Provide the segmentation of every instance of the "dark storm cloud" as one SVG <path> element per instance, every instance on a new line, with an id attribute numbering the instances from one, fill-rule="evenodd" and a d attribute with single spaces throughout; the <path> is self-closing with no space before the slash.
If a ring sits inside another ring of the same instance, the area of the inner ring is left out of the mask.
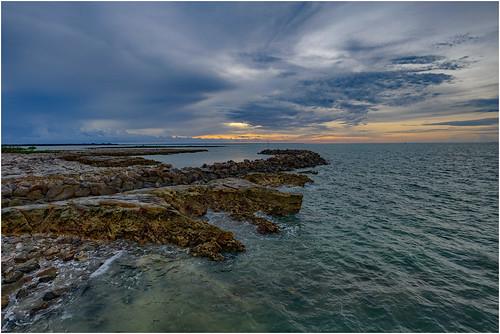
<path id="1" fill-rule="evenodd" d="M 457 105 L 459 107 L 472 109 L 473 111 L 482 112 L 498 112 L 499 108 L 499 99 L 497 96 L 496 98 L 484 99 L 475 99 L 464 102 Z"/>
<path id="2" fill-rule="evenodd" d="M 462 69 L 467 67 L 471 65 L 474 61 L 470 60 L 468 56 L 464 56 L 458 59 L 448 59 L 444 56 L 432 55 L 427 55 L 425 56 L 407 56 L 391 59 L 391 63 L 395 65 L 412 65 L 411 70 L 415 72 L 429 71 L 434 70 L 447 70 L 452 71 Z"/>
<path id="3" fill-rule="evenodd" d="M 421 101 L 435 93 L 428 91 L 428 87 L 451 81 L 453 76 L 441 73 L 419 73 L 400 71 L 389 71 L 387 72 L 364 72 L 323 79 L 308 80 L 300 82 L 289 91 L 285 91 L 281 96 L 271 96 L 266 104 L 249 104 L 239 109 L 231 111 L 228 116 L 234 121 L 243 121 L 256 125 L 260 125 L 273 128 L 285 128 L 297 126 L 301 124 L 313 125 L 331 121 L 340 121 L 349 125 L 356 125 L 363 121 L 370 110 L 376 110 L 379 105 L 408 105 Z M 324 109 L 317 110 L 319 106 Z"/>
<path id="4" fill-rule="evenodd" d="M 452 121 L 446 122 L 428 123 L 423 125 L 426 125 L 439 126 L 443 125 L 452 126 L 480 126 L 497 125 L 498 123 L 498 118 L 486 118 L 484 119 L 469 120 L 461 121 Z"/>
<path id="5" fill-rule="evenodd" d="M 434 45 L 439 48 L 440 47 L 452 47 L 460 45 L 466 43 L 475 42 L 479 40 L 478 36 L 471 35 L 470 33 L 466 33 L 462 34 L 458 34 L 451 37 L 445 41 L 435 43 Z"/>
<path id="6" fill-rule="evenodd" d="M 408 56 L 396 58 L 392 59 L 392 63 L 395 64 L 429 64 L 444 59 L 444 57 L 443 56 L 433 55 L 427 55 L 425 56 Z"/>
<path id="7" fill-rule="evenodd" d="M 268 131 L 283 130 L 299 132 L 302 128 L 324 130 L 324 123 L 335 121 L 351 127 L 365 122 L 369 113 L 391 106 L 412 111 L 415 105 L 442 97 L 441 86 L 455 94 L 464 91 L 476 94 L 456 103 L 457 110 L 498 111 L 498 99 L 486 99 L 499 81 L 484 80 L 489 89 L 470 89 L 483 72 L 471 77 L 459 77 L 462 69 L 474 70 L 477 62 L 491 61 L 498 46 L 494 28 L 498 26 L 490 5 L 469 6 L 440 4 L 432 5 L 403 4 L 309 3 L 119 3 L 96 2 L 80 3 L 31 3 L 3 2 L 2 7 L 2 140 L 7 141 L 55 141 L 80 140 L 95 137 L 116 140 L 133 138 L 142 139 L 159 132 L 163 139 L 177 135 L 190 136 L 228 130 L 225 122 L 243 122 Z M 459 48 L 474 45 L 476 52 Z"/>

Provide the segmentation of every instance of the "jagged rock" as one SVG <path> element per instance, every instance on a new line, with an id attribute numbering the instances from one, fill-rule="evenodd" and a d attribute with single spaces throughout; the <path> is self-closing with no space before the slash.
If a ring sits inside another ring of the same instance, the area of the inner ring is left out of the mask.
<path id="1" fill-rule="evenodd" d="M 272 150 L 260 152 L 274 155 L 266 160 L 260 159 L 252 161 L 247 160 L 240 162 L 231 161 L 209 165 L 205 165 L 201 168 L 195 168 L 171 169 L 169 165 L 163 164 L 152 166 L 114 167 L 100 167 L 92 172 L 58 175 L 51 175 L 47 177 L 32 176 L 21 178 L 11 178 L 6 180 L 7 184 L 2 184 L 3 189 L 2 203 L 3 207 L 29 204 L 35 202 L 49 202 L 78 197 L 107 195 L 147 187 L 160 187 L 172 185 L 190 184 L 202 181 L 206 182 L 217 178 L 240 177 L 250 173 L 264 173 L 289 171 L 293 169 L 311 167 L 327 163 L 319 154 L 304 150 Z M 86 159 L 98 159 L 103 151 L 86 151 L 75 154 L 79 157 L 85 156 Z M 114 153 L 118 156 L 133 154 L 120 150 Z M 108 155 L 107 159 L 115 159 L 116 157 Z M 64 160 L 56 159 L 53 161 L 58 163 Z M 47 164 L 47 160 L 40 160 Z"/>
<path id="2" fill-rule="evenodd" d="M 2 309 L 6 307 L 6 305 L 7 307 L 10 301 L 10 299 L 9 295 L 2 295 L 1 298 L 1 307 Z"/>
<path id="3" fill-rule="evenodd" d="M 71 250 L 66 250 L 60 253 L 62 261 L 68 261 L 73 260 L 75 255 L 75 251 Z"/>
<path id="4" fill-rule="evenodd" d="M 8 283 L 13 283 L 18 281 L 24 276 L 22 272 L 16 270 L 6 274 L 4 277 L 3 282 L 1 283 L 10 284 Z"/>
<path id="5" fill-rule="evenodd" d="M 23 273 L 29 273 L 40 268 L 40 266 L 37 259 L 31 259 L 29 260 L 17 267 L 17 271 L 18 270 Z"/>
<path id="6" fill-rule="evenodd" d="M 32 307 L 30 311 L 31 316 L 32 315 L 40 311 L 49 307 L 49 305 L 47 302 L 43 301 L 37 301 Z"/>
<path id="7" fill-rule="evenodd" d="M 29 290 L 26 288 L 21 288 L 21 290 L 20 288 L 16 294 L 16 299 L 19 299 L 17 300 L 24 298 L 29 295 Z"/>
<path id="8" fill-rule="evenodd" d="M 60 297 L 60 294 L 57 292 L 53 290 L 47 292 L 43 295 L 42 300 L 47 301 L 49 301 L 57 298 Z"/>
<path id="9" fill-rule="evenodd" d="M 173 169 L 168 165 L 121 167 L 102 167 L 89 169 L 74 161 L 63 162 L 71 173 L 65 172 L 60 175 L 36 175 L 18 178 L 11 175 L 7 180 L 8 184 L 2 184 L 2 205 L 2 233 L 8 235 L 43 233 L 73 236 L 104 240 L 127 239 L 143 243 L 171 243 L 190 249 L 191 254 L 218 260 L 223 259 L 223 253 L 243 251 L 244 247 L 233 235 L 199 218 L 209 210 L 227 212 L 232 218 L 255 224 L 259 233 L 273 233 L 279 231 L 278 225 L 255 214 L 261 212 L 270 215 L 282 216 L 297 213 L 302 205 L 302 194 L 280 192 L 266 186 L 301 185 L 312 181 L 307 176 L 294 174 L 282 173 L 297 168 L 311 167 L 328 163 L 316 153 L 303 150 L 273 150 L 260 152 L 274 155 L 270 159 L 238 162 L 231 161 L 195 168 Z M 63 260 L 86 260 L 86 254 L 78 248 L 81 239 L 68 240 L 64 237 L 43 254 L 47 258 L 56 257 Z M 79 159 L 85 156 L 86 161 L 118 161 L 116 157 L 135 155 L 132 151 L 101 151 L 97 154 L 88 151 L 77 153 Z M 61 162 L 61 154 L 49 154 L 49 160 L 34 154 L 35 161 L 54 162 L 56 170 Z M 39 282 L 49 282 L 57 275 L 39 275 Z M 3 274 L 13 276 L 13 271 Z M 118 193 L 126 190 L 133 190 L 126 193 Z M 245 177 L 245 181 L 234 177 Z M 43 253 L 35 250 L 34 255 Z M 98 197 L 88 197 L 91 193 Z"/>
<path id="10" fill-rule="evenodd" d="M 307 170 L 305 171 L 300 171 L 297 173 L 306 174 L 310 174 L 317 175 L 318 173 L 318 171 L 314 170 Z"/>
<path id="11" fill-rule="evenodd" d="M 59 193 L 51 198 L 51 200 L 55 201 L 67 199 L 74 197 L 75 191 L 79 188 L 72 185 L 64 185 Z"/>
<path id="12" fill-rule="evenodd" d="M 229 216 L 233 219 L 240 221 L 246 221 L 252 224 L 257 226 L 257 232 L 261 234 L 277 233 L 280 231 L 278 226 L 272 222 L 264 218 L 255 216 L 254 214 L 237 213 L 233 213 Z"/>
<path id="13" fill-rule="evenodd" d="M 15 187 L 17 188 L 13 191 L 13 195 L 15 196 L 22 197 L 26 196 L 29 192 L 30 191 L 30 187 L 29 185 L 27 186 L 23 186 Z"/>
<path id="14" fill-rule="evenodd" d="M 208 242 L 201 244 L 191 249 L 190 254 L 194 256 L 197 256 L 208 257 L 214 260 L 219 261 L 224 259 L 224 257 L 220 254 L 221 250 L 221 247 L 216 243 L 211 242 Z"/>
<path id="15" fill-rule="evenodd" d="M 293 186 L 299 186 L 303 187 L 307 183 L 311 183 L 314 181 L 308 177 L 304 175 L 293 174 L 287 173 L 252 173 L 244 176 L 243 178 L 253 183 L 261 185 L 266 186 L 276 187 L 284 185 Z"/>
<path id="16" fill-rule="evenodd" d="M 83 164 L 99 167 L 119 167 L 139 165 L 157 165 L 161 163 L 154 160 L 147 159 L 140 157 L 127 157 L 105 156 L 97 155 L 99 156 L 83 155 L 78 155 L 73 154 L 61 156 L 61 159 L 69 161 L 76 161 Z"/>
<path id="17" fill-rule="evenodd" d="M 75 192 L 75 197 L 85 197 L 90 195 L 91 194 L 91 190 L 89 186 L 84 185 L 80 185 L 80 186 Z"/>
<path id="18" fill-rule="evenodd" d="M 170 243 L 194 249 L 193 254 L 203 254 L 213 259 L 221 259 L 216 253 L 242 251 L 245 247 L 232 234 L 197 218 L 205 214 L 209 208 L 213 210 L 244 214 L 250 216 L 259 211 L 273 215 L 286 215 L 299 212 L 302 200 L 302 194 L 286 193 L 257 185 L 241 179 L 226 179 L 212 181 L 205 185 L 175 186 L 152 189 L 145 189 L 112 196 L 89 197 L 59 202 L 6 208 L 2 210 L 2 234 L 21 234 L 29 231 L 35 233 L 55 233 L 97 239 L 112 240 L 120 238 L 134 240 L 139 242 Z M 251 222 L 259 226 L 261 232 L 274 230 L 271 223 L 254 217 Z M 64 260 L 72 259 L 75 254 L 72 250 L 60 251 L 60 257 Z M 24 222 L 29 219 L 29 225 Z"/>
<path id="19" fill-rule="evenodd" d="M 14 262 L 17 263 L 22 263 L 27 261 L 31 258 L 26 254 L 20 254 L 14 258 Z M 1 265 L 4 266 L 4 264 Z"/>
<path id="20" fill-rule="evenodd" d="M 297 213 L 300 209 L 302 201 L 302 195 L 295 193 L 287 193 L 264 187 L 259 186 L 245 180 L 232 178 L 210 181 L 207 185 L 177 186 L 154 189 L 145 189 L 132 192 L 130 193 L 147 193 L 155 195 L 165 200 L 181 212 L 188 215 L 200 216 L 205 214 L 208 209 L 216 211 L 225 211 L 229 213 L 253 213 L 261 211 L 267 214 L 274 215 L 283 216 Z"/>
<path id="21" fill-rule="evenodd" d="M 85 251 L 81 251 L 79 252 L 74 255 L 74 259 L 78 261 L 84 261 L 88 260 L 88 256 Z"/>
<path id="22" fill-rule="evenodd" d="M 26 196 L 29 200 L 34 201 L 40 200 L 40 199 L 44 198 L 44 195 L 40 189 L 34 189 L 36 190 L 31 190 Z"/>
<path id="23" fill-rule="evenodd" d="M 158 197 L 144 194 L 145 195 L 124 195 L 113 197 L 93 197 L 64 202 L 55 202 L 49 205 L 36 205 L 3 209 L 2 216 L 2 234 L 16 234 L 25 233 L 26 226 L 20 217 L 28 217 L 32 220 L 32 229 L 39 233 L 55 232 L 57 233 L 84 236 L 89 238 L 111 240 L 119 238 L 134 240 L 140 242 L 166 243 L 170 242 L 185 247 L 195 247 L 199 244 L 209 242 L 218 243 L 222 251 L 243 251 L 243 245 L 235 239 L 232 233 L 224 231 L 203 221 L 190 218 L 182 214 L 168 203 Z M 31 217 L 31 212 L 35 210 L 45 210 L 45 215 Z"/>
<path id="24" fill-rule="evenodd" d="M 64 188 L 62 184 L 54 184 L 53 186 L 49 188 L 47 193 L 46 196 L 49 201 L 52 200 L 63 191 L 63 187 Z"/>
<path id="25" fill-rule="evenodd" d="M 51 247 L 47 250 L 44 252 L 44 254 L 46 257 L 50 257 L 54 255 L 59 253 L 60 250 L 56 247 L 52 246 L 54 247 Z"/>
<path id="26" fill-rule="evenodd" d="M 94 183 L 90 185 L 91 193 L 91 194 L 95 196 L 113 194 L 115 191 L 110 187 L 105 184 L 101 183 Z"/>
<path id="27" fill-rule="evenodd" d="M 40 283 L 44 283 L 52 281 L 56 278 L 55 277 L 47 276 L 40 276 L 38 282 Z"/>
<path id="28" fill-rule="evenodd" d="M 53 280 L 57 276 L 58 272 L 56 268 L 54 267 L 49 267 L 38 272 L 36 275 L 39 279 L 40 282 L 47 282 Z"/>

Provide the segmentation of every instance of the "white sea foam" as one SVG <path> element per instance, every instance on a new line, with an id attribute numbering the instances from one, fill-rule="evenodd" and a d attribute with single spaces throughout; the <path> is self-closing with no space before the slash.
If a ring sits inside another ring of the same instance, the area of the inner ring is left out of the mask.
<path id="1" fill-rule="evenodd" d="M 123 250 L 118 252 L 111 257 L 106 260 L 105 261 L 97 270 L 90 275 L 90 278 L 94 278 L 99 276 L 105 273 L 110 267 L 113 262 L 117 259 L 123 255 L 124 251 Z"/>

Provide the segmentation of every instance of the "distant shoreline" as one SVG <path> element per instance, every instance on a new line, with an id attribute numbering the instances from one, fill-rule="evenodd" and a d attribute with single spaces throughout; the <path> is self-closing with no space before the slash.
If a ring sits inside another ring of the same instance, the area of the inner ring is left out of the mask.
<path id="1" fill-rule="evenodd" d="M 113 148 L 148 148 L 177 147 L 224 147 L 224 145 L 209 145 L 199 144 L 201 145 L 193 144 L 147 144 L 143 145 L 137 144 L 124 144 L 104 143 L 100 144 L 92 143 L 91 144 L 85 143 L 79 144 L 2 144 L 1 147 L 13 147 L 36 146 L 94 146 L 99 146 L 102 148 L 106 148 L 106 146 L 113 146 Z M 126 146 L 128 145 L 135 145 L 133 146 Z"/>

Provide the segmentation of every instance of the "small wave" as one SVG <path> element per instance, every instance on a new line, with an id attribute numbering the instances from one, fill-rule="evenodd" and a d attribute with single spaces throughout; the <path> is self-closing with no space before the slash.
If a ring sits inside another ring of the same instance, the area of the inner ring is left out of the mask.
<path id="1" fill-rule="evenodd" d="M 105 261 L 99 268 L 90 275 L 90 278 L 94 278 L 99 276 L 105 273 L 110 267 L 113 262 L 117 259 L 123 255 L 124 251 L 119 251 L 111 257 L 106 260 Z"/>

